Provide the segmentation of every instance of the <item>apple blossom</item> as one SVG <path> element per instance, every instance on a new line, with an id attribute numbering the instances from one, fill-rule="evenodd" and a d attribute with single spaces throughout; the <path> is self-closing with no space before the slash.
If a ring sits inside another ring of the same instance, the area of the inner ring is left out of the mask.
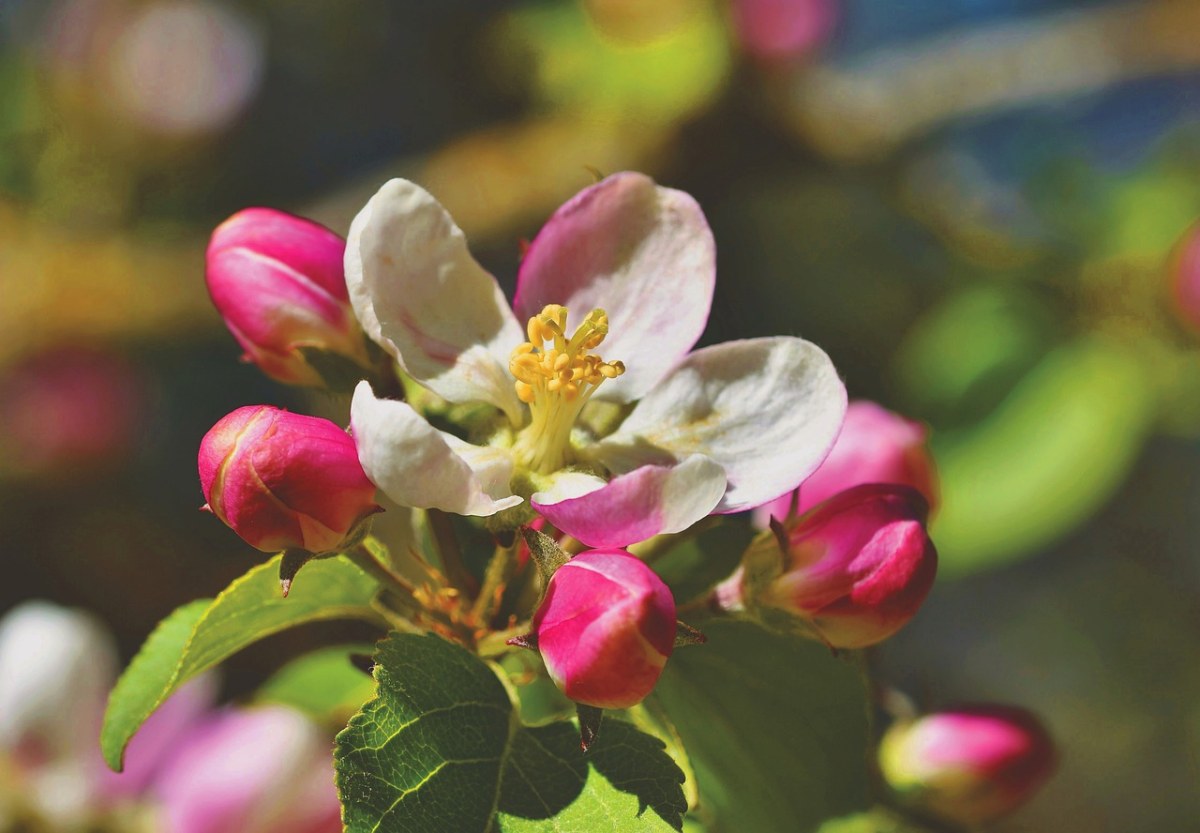
<path id="1" fill-rule="evenodd" d="M 330 740 L 300 713 L 281 706 L 233 710 L 210 714 L 183 737 L 155 779 L 152 792 L 159 803 L 165 828 L 173 833 L 284 833 L 322 833 L 341 830 L 340 809 L 335 790 Z"/>
<path id="2" fill-rule="evenodd" d="M 116 651 L 110 637 L 89 614 L 38 601 L 27 601 L 0 617 L 0 755 L 11 758 L 21 779 L 24 798 L 40 812 L 63 826 L 80 818 L 95 799 L 96 791 L 90 776 L 102 767 L 96 742 L 102 720 L 105 697 L 116 667 Z"/>
<path id="3" fill-rule="evenodd" d="M 338 550 L 366 517 L 380 510 L 374 501 L 375 489 L 362 470 L 352 438 L 329 420 L 292 413 L 266 405 L 240 407 L 216 423 L 201 442 L 198 461 L 201 484 L 209 509 L 252 546 L 269 553 L 294 547 L 316 553 Z"/>
<path id="4" fill-rule="evenodd" d="M 207 252 L 206 280 L 211 299 L 248 358 L 274 379 L 291 384 L 320 385 L 323 379 L 305 358 L 300 348 L 313 348 L 334 353 L 363 365 L 367 362 L 365 340 L 350 308 L 343 270 L 345 242 L 333 232 L 311 221 L 269 208 L 247 208 L 233 215 L 214 230 Z"/>
<path id="5" fill-rule="evenodd" d="M 1005 815 L 1029 799 L 1054 772 L 1056 754 L 1052 739 L 1034 715 L 1017 707 L 975 704 L 896 723 L 885 733 L 879 748 L 879 765 L 884 779 L 905 803 L 952 822 L 967 825 L 981 824 Z"/>
<path id="6" fill-rule="evenodd" d="M 555 684 L 572 700 L 585 705 L 611 709 L 629 708 L 644 699 L 653 689 L 674 646 L 676 627 L 675 604 L 669 589 L 644 562 L 622 550 L 589 550 L 574 557 L 555 572 L 532 622 L 531 642 L 536 645 Z"/>
<path id="7" fill-rule="evenodd" d="M 116 650 L 110 637 L 90 615 L 45 602 L 25 602 L 0 618 L 0 774 L 0 829 L 74 830 L 125 829 L 167 830 L 173 833 L 332 833 L 342 830 L 328 737 L 298 712 L 282 707 L 212 711 L 218 681 L 210 673 L 187 682 L 147 719 L 127 747 L 124 771 L 115 774 L 104 765 L 97 740 L 101 718 L 116 668 Z M 4 802 L 10 794 L 20 797 L 16 807 Z"/>
<path id="8" fill-rule="evenodd" d="M 747 572 L 743 567 L 716 589 L 712 600 L 716 608 L 735 611 L 757 606 L 782 610 L 800 618 L 812 631 L 811 635 L 836 648 L 859 648 L 875 644 L 892 635 L 915 615 L 931 588 L 937 569 L 937 554 L 925 528 L 928 509 L 924 498 L 911 487 L 889 484 L 866 484 L 841 492 L 784 529 L 788 547 L 780 574 L 760 588 L 747 581 Z M 764 539 L 759 546 L 778 547 L 776 541 Z"/>
<path id="9" fill-rule="evenodd" d="M 797 512 L 802 514 L 841 491 L 864 483 L 893 483 L 911 486 L 919 491 L 934 508 L 937 502 L 936 476 L 932 459 L 926 444 L 928 431 L 922 424 L 909 420 L 870 401 L 858 400 L 849 404 L 841 431 L 830 453 L 815 472 L 802 483 L 798 491 Z M 793 492 L 755 509 L 754 524 L 765 529 L 771 517 L 783 520 L 791 509 Z"/>
<path id="10" fill-rule="evenodd" d="M 359 383 L 352 404 L 353 433 L 366 474 L 390 497 L 402 505 L 480 516 L 492 516 L 526 501 L 549 522 L 591 547 L 623 546 L 662 533 L 680 532 L 707 514 L 743 511 L 794 488 L 815 469 L 831 447 L 845 410 L 845 391 L 828 357 L 813 344 L 791 336 L 728 342 L 690 352 L 705 327 L 714 292 L 715 246 L 703 213 L 691 197 L 635 173 L 620 173 L 585 189 L 559 209 L 536 237 L 523 260 L 511 310 L 495 280 L 470 255 L 462 232 L 435 198 L 410 181 L 393 180 L 384 185 L 352 222 L 346 252 L 346 274 L 352 304 L 364 329 L 416 382 L 451 403 L 483 402 L 494 406 L 495 420 L 470 443 L 434 428 L 408 403 L 377 398 L 367 383 Z"/>

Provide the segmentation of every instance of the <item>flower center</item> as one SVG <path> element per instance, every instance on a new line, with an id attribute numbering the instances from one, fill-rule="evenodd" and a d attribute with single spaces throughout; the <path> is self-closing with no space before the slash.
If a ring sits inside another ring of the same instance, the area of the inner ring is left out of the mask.
<path id="1" fill-rule="evenodd" d="M 513 350 L 509 364 L 518 397 L 530 406 L 531 422 L 519 434 L 513 450 L 519 460 L 533 470 L 544 473 L 555 472 L 571 460 L 570 433 L 582 408 L 603 381 L 624 374 L 625 368 L 621 361 L 607 362 L 589 351 L 603 343 L 608 331 L 608 316 L 602 309 L 593 309 L 570 337 L 566 335 L 567 309 L 559 305 L 547 305 L 540 313 L 530 318 L 527 327 L 528 340 Z"/>

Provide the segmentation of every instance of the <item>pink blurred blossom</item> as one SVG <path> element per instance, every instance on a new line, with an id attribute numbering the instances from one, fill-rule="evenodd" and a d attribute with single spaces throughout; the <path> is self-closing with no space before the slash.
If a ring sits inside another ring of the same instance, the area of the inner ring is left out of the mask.
<path id="1" fill-rule="evenodd" d="M 911 486 L 921 492 L 932 509 L 936 508 L 938 493 L 934 464 L 926 443 L 928 431 L 925 427 L 869 401 L 857 400 L 849 404 L 842 429 L 831 452 L 821 465 L 799 488 L 797 510 L 800 515 L 843 490 L 865 483 L 893 483 Z M 753 519 L 756 526 L 766 529 L 771 516 L 781 520 L 787 517 L 794 495 L 790 493 L 754 509 Z"/>
<path id="2" fill-rule="evenodd" d="M 731 0 L 731 12 L 734 29 L 744 49 L 755 58 L 766 61 L 778 61 L 797 58 L 810 52 L 825 42 L 831 34 L 839 14 L 838 0 Z"/>
<path id="3" fill-rule="evenodd" d="M 964 825 L 978 825 L 1010 813 L 1036 793 L 1056 768 L 1056 752 L 1052 739 L 1035 715 L 1021 708 L 998 705 L 968 705 L 893 724 L 883 738 L 879 751 L 880 769 L 886 781 L 904 802 L 944 819 Z"/>

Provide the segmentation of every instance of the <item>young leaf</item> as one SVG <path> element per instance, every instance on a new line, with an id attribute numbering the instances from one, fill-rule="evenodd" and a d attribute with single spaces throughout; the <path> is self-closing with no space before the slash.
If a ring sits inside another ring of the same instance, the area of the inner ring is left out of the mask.
<path id="1" fill-rule="evenodd" d="M 297 583 L 287 599 L 279 595 L 279 555 L 239 578 L 213 600 L 202 600 L 183 606 L 161 622 L 118 681 L 110 697 L 101 734 L 101 747 L 108 766 L 120 772 L 125 747 L 143 722 L 178 686 L 243 648 L 267 636 L 305 622 L 342 618 L 378 619 L 369 605 L 378 587 L 375 582 L 342 556 L 312 562 L 305 569 L 304 580 Z"/>
<path id="2" fill-rule="evenodd" d="M 682 739 L 698 781 L 701 809 L 716 817 L 719 830 L 765 833 L 809 833 L 824 819 L 863 808 L 867 802 L 867 708 L 865 691 L 857 669 L 816 643 L 772 634 L 746 622 L 704 622 L 708 642 L 703 648 L 676 652 L 666 667 L 655 694 L 670 715 Z"/>
<path id="3" fill-rule="evenodd" d="M 680 786 L 683 777 L 658 740 L 618 720 L 606 720 L 603 731 L 587 756 L 579 750 L 579 729 L 565 720 L 534 728 L 521 725 L 507 691 L 491 669 L 472 654 L 438 636 L 394 635 L 381 645 L 377 657 L 378 697 L 357 714 L 337 739 L 335 763 L 344 821 L 348 833 L 407 833 L 535 833 L 566 830 L 679 831 L 686 806 Z"/>

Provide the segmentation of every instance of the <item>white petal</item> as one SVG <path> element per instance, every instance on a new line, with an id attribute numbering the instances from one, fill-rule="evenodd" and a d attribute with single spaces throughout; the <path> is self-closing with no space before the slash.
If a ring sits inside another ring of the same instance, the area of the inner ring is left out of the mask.
<path id="1" fill-rule="evenodd" d="M 504 410 L 515 424 L 523 415 L 508 368 L 508 355 L 525 337 L 495 279 L 471 257 L 464 235 L 447 212 L 427 191 L 406 180 L 392 179 L 377 192 L 353 221 L 348 237 L 345 261 L 346 280 L 353 308 L 367 334 L 392 354 L 410 375 L 443 398 L 453 402 L 486 401 Z"/>
<path id="2" fill-rule="evenodd" d="M 695 453 L 706 454 L 723 467 L 729 486 L 716 511 L 731 512 L 752 508 L 793 489 L 818 467 L 833 445 L 846 410 L 846 391 L 826 353 L 800 338 L 780 337 L 729 342 L 693 352 L 654 390 L 638 404 L 616 434 L 600 443 L 595 452 L 599 459 L 617 461 L 668 453 L 678 458 Z"/>
<path id="3" fill-rule="evenodd" d="M 625 547 L 656 535 L 680 532 L 709 514 L 726 491 L 726 477 L 722 467 L 703 455 L 696 454 L 675 465 L 646 465 L 617 476 L 607 483 L 595 476 L 569 473 L 557 479 L 550 489 L 532 495 L 531 504 L 555 526 L 591 547 Z"/>
<path id="4" fill-rule="evenodd" d="M 402 505 L 424 508 L 435 508 L 462 515 L 487 516 L 520 503 L 522 499 L 509 491 L 508 480 L 512 470 L 512 460 L 502 461 L 488 449 L 464 448 L 467 444 L 455 439 L 453 448 L 445 435 L 432 427 L 406 403 L 376 398 L 367 382 L 360 382 L 355 391 L 351 407 L 351 424 L 360 460 L 367 475 L 389 498 Z M 477 473 L 472 462 L 480 466 Z"/>
<path id="5" fill-rule="evenodd" d="M 115 649 L 101 625 L 87 614 L 40 601 L 28 601 L 12 609 L 0 621 L 0 749 L 12 750 L 26 740 L 43 749 L 49 761 L 83 758 L 93 752 L 106 697 L 116 673 Z"/>
<path id="6" fill-rule="evenodd" d="M 609 334 L 596 352 L 607 360 L 620 360 L 627 366 L 624 376 L 604 382 L 596 394 L 598 398 L 624 402 L 633 401 L 652 389 L 698 340 L 705 327 L 712 302 L 715 280 L 715 242 L 697 201 L 684 192 L 661 187 L 642 174 L 620 172 L 580 192 L 556 211 L 534 240 L 522 262 L 514 304 L 517 315 L 525 320 L 552 302 L 569 307 L 568 329 L 579 323 L 592 308 L 603 308 L 609 316 Z"/>

